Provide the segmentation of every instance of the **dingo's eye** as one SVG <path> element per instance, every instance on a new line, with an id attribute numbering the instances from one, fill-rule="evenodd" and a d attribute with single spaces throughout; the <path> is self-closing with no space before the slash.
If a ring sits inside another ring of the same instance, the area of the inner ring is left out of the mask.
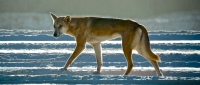
<path id="1" fill-rule="evenodd" d="M 61 25 L 57 28 L 60 28 L 64 25 Z"/>

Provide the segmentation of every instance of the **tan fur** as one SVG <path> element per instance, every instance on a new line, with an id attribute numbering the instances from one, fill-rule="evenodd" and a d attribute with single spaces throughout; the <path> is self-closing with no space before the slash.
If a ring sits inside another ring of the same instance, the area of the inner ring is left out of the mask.
<path id="1" fill-rule="evenodd" d="M 126 58 L 128 68 L 124 74 L 124 75 L 128 75 L 130 72 L 133 66 L 132 57 L 132 50 L 135 49 L 139 52 L 138 53 L 148 60 L 154 67 L 156 70 L 158 76 L 162 76 L 162 74 L 157 63 L 160 59 L 158 55 L 154 54 L 151 50 L 147 31 L 145 27 L 132 20 L 126 20 L 110 18 L 90 17 L 72 17 L 68 16 L 64 17 L 58 17 L 55 15 L 51 13 L 51 16 L 53 20 L 54 28 L 54 37 L 58 37 L 62 34 L 67 34 L 74 37 L 76 41 L 76 47 L 73 53 L 72 53 L 64 67 L 64 69 L 67 69 L 70 65 L 85 48 L 86 42 L 92 45 L 95 51 L 97 64 L 97 72 L 94 72 L 99 74 L 101 70 L 102 62 L 101 46 L 101 42 L 107 40 L 119 37 L 123 38 L 122 39 L 122 46 L 125 58 Z"/>

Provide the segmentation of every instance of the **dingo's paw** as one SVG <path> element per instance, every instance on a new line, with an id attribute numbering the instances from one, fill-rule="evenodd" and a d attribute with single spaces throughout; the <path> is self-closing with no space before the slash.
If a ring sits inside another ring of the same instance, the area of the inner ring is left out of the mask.
<path id="1" fill-rule="evenodd" d="M 64 68 L 61 68 L 58 70 L 63 71 L 68 70 Z"/>
<path id="2" fill-rule="evenodd" d="M 100 71 L 94 71 L 96 72 L 92 72 L 95 74 L 100 74 Z"/>
<path id="3" fill-rule="evenodd" d="M 158 76 L 162 77 L 165 76 L 161 73 L 159 73 Z"/>

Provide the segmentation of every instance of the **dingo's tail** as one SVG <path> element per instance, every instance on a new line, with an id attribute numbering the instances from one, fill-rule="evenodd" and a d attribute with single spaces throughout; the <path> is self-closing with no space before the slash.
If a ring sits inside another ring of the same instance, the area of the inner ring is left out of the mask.
<path id="1" fill-rule="evenodd" d="M 140 40 L 139 44 L 136 48 L 137 52 L 148 60 L 154 60 L 152 61 L 160 62 L 161 61 L 159 56 L 155 54 L 151 51 L 150 43 L 147 30 L 146 29 L 143 25 L 140 25 L 139 27 L 142 31 L 141 39 Z"/>

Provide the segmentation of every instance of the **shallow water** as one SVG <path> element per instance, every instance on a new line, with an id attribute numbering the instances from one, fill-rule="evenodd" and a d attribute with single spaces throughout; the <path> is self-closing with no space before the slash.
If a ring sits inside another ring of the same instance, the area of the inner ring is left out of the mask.
<path id="1" fill-rule="evenodd" d="M 123 54 L 121 47 L 121 43 L 120 38 L 114 40 L 102 42 L 103 64 L 102 73 L 98 75 L 92 73 L 96 70 L 96 61 L 94 51 L 91 46 L 87 44 L 86 48 L 83 52 L 72 64 L 67 71 L 60 70 L 63 66 L 70 55 L 73 51 L 75 46 L 75 41 L 73 41 L 73 38 L 63 34 L 60 38 L 56 39 L 52 37 L 52 31 L 47 30 L 41 31 L 31 31 L 23 30 L 19 31 L 15 30 L 0 30 L 1 35 L 0 36 L 0 83 L 6 83 L 10 84 L 14 83 L 21 84 L 30 84 L 34 83 L 38 84 L 47 83 L 67 84 L 71 83 L 72 84 L 76 83 L 95 84 L 99 83 L 100 84 L 106 83 L 109 84 L 121 84 L 125 83 L 130 84 L 143 84 L 148 82 L 151 84 L 161 84 L 162 82 L 166 82 L 163 84 L 175 84 L 179 83 L 186 84 L 195 84 L 199 83 L 200 77 L 200 32 L 196 31 L 188 31 L 166 32 L 167 31 L 151 32 L 149 34 L 152 51 L 160 55 L 162 62 L 159 63 L 160 68 L 165 76 L 163 77 L 157 77 L 154 69 L 149 62 L 142 57 L 135 51 L 133 51 L 133 58 L 134 66 L 129 76 L 122 76 L 126 69 L 126 61 Z M 115 81 L 120 80 L 122 81 Z"/>

